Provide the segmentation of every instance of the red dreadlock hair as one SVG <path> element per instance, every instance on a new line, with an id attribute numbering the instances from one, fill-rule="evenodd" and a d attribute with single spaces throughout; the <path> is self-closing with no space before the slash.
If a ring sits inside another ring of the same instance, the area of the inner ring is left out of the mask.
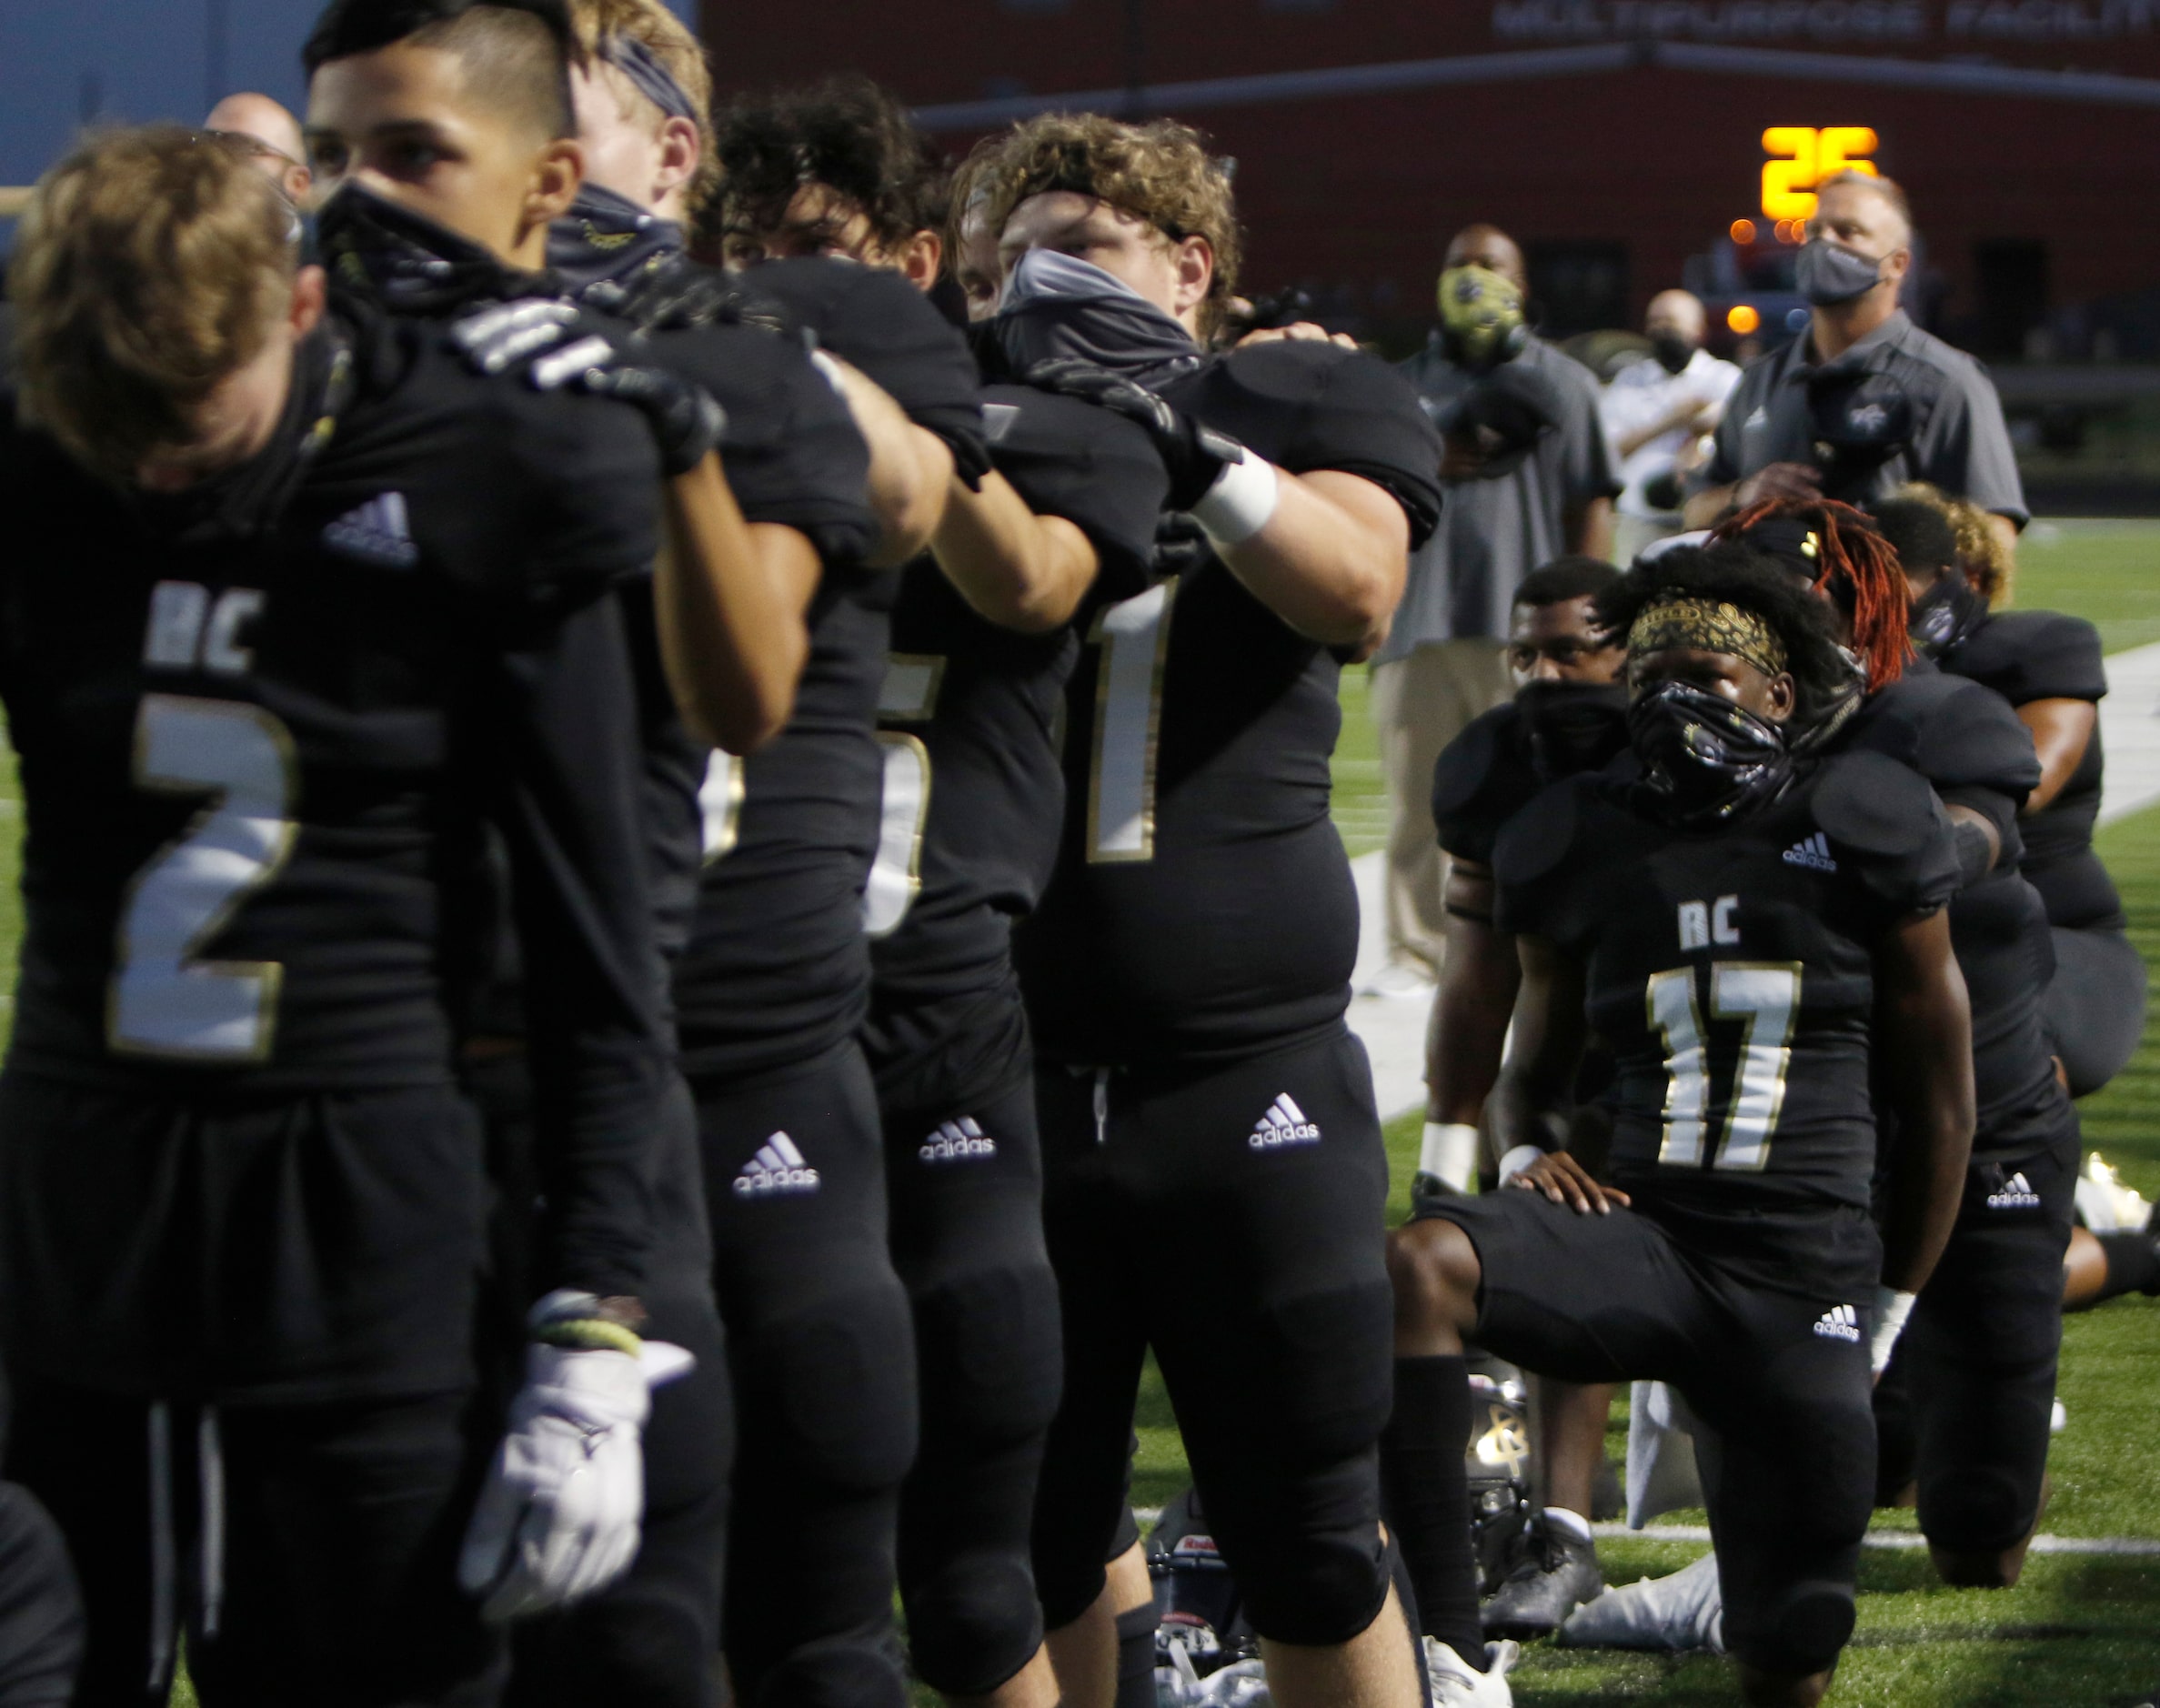
<path id="1" fill-rule="evenodd" d="M 1783 518 L 1800 524 L 1811 535 L 1815 572 L 1811 589 L 1837 606 L 1851 620 L 1852 648 L 1864 662 L 1870 694 L 1899 678 L 1912 650 L 1907 634 L 1910 594 L 1895 552 L 1864 512 L 1845 503 L 1818 497 L 1764 498 L 1726 518 L 1713 531 L 1715 539 L 1740 539 L 1766 522 Z"/>

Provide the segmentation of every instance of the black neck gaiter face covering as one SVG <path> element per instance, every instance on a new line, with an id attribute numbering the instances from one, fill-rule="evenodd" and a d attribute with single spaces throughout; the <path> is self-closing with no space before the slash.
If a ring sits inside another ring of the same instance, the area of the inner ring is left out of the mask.
<path id="1" fill-rule="evenodd" d="M 618 193 L 588 183 L 581 187 L 568 212 L 550 226 L 548 243 L 548 265 L 574 296 L 604 309 L 612 308 L 615 296 L 626 299 L 644 276 L 671 266 L 685 252 L 683 227 L 649 212 Z"/>
<path id="2" fill-rule="evenodd" d="M 990 324 L 1008 372 L 1022 376 L 1042 362 L 1057 359 L 1078 360 L 1153 387 L 1202 366 L 1204 356 L 1180 324 L 1115 276 L 1088 262 L 1047 249 L 1027 251 L 1009 274 L 997 315 Z"/>
<path id="3" fill-rule="evenodd" d="M 1645 771 L 1637 797 L 1653 816 L 1668 824 L 1690 829 L 1711 829 L 1756 810 L 1781 794 L 1793 775 L 1793 760 L 1781 728 L 1718 695 L 1685 681 L 1669 680 L 1634 698 L 1627 713 L 1630 741 Z"/>
<path id="4" fill-rule="evenodd" d="M 1965 581 L 1962 573 L 1953 568 L 1911 608 L 1907 632 L 1916 652 L 1932 661 L 1937 661 L 1960 648 L 1988 615 L 1987 601 Z"/>
<path id="5" fill-rule="evenodd" d="M 435 316 L 448 315 L 473 305 L 519 295 L 525 276 L 476 242 L 354 184 L 347 184 L 324 203 L 316 224 L 322 261 L 338 283 L 395 312 Z"/>
<path id="6" fill-rule="evenodd" d="M 1628 696 L 1623 685 L 1563 681 L 1532 681 L 1519 689 L 1514 700 L 1529 733 L 1533 769 L 1544 783 L 1599 769 L 1629 745 Z"/>

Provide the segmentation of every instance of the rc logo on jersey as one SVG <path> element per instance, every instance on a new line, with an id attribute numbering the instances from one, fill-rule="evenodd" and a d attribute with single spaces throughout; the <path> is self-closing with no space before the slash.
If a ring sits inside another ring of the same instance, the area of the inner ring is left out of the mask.
<path id="1" fill-rule="evenodd" d="M 939 1164 L 976 1160 L 987 1160 L 996 1155 L 996 1140 L 986 1135 L 972 1117 L 962 1117 L 958 1120 L 941 1122 L 936 1132 L 918 1149 L 919 1159 L 927 1164 Z"/>
<path id="2" fill-rule="evenodd" d="M 1315 1143 L 1322 1138 L 1320 1127 L 1309 1120 L 1288 1093 L 1279 1096 L 1257 1124 L 1248 1141 L 1250 1148 L 1261 1150 Z"/>
<path id="3" fill-rule="evenodd" d="M 419 562 L 419 549 L 411 536 L 406 501 L 401 492 L 390 491 L 376 496 L 325 527 L 323 542 L 344 555 L 380 567 L 407 569 Z"/>
<path id="4" fill-rule="evenodd" d="M 1783 859 L 1786 863 L 1826 873 L 1835 873 L 1839 869 L 1830 851 L 1824 833 L 1817 831 L 1783 851 Z"/>
<path id="5" fill-rule="evenodd" d="M 1682 952 L 1718 946 L 1730 947 L 1739 945 L 1741 938 L 1737 919 L 1738 896 L 1723 896 L 1708 904 L 1699 899 L 1679 902 L 1675 918 Z"/>
<path id="6" fill-rule="evenodd" d="M 1813 1325 L 1813 1332 L 1817 1337 L 1857 1343 L 1861 1337 L 1856 1307 L 1849 1304 L 1838 1304 L 1825 1311 Z"/>
<path id="7" fill-rule="evenodd" d="M 785 1131 L 776 1131 L 748 1161 L 744 1164 L 731 1185 L 736 1195 L 749 1198 L 815 1193 L 819 1188 L 820 1178 Z"/>
<path id="8" fill-rule="evenodd" d="M 2026 1177 L 2021 1170 L 2009 1175 L 1997 1190 L 1990 1192 L 1985 1203 L 1990 1210 L 2016 1210 L 2037 1209 L 2041 1203 L 2040 1196 L 2032 1189 Z"/>

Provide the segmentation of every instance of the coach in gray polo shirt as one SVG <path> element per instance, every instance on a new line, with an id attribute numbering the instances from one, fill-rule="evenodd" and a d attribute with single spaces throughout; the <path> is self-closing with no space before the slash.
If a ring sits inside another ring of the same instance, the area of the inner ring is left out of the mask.
<path id="1" fill-rule="evenodd" d="M 1911 266 L 1911 219 L 1904 192 L 1888 179 L 1846 172 L 1824 181 L 1795 280 L 1811 305 L 1809 331 L 1747 367 L 1727 404 L 1709 460 L 1693 475 L 1684 516 L 1690 527 L 1710 527 L 1726 511 L 1769 497 L 1819 496 L 1864 504 L 1905 481 L 1926 481 L 1989 512 L 2008 548 L 2028 517 L 1999 399 L 1980 364 L 1914 325 L 1897 306 L 1899 287 Z"/>

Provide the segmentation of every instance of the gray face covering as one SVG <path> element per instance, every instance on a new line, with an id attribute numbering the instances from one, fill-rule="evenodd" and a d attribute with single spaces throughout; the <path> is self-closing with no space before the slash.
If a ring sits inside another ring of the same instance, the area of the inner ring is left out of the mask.
<path id="1" fill-rule="evenodd" d="M 1201 365 L 1204 357 L 1182 326 L 1122 281 L 1090 263 L 1050 250 L 1032 249 L 1022 255 L 1009 274 L 990 328 L 1014 374 L 1023 374 L 1040 363 L 1055 359 L 1079 360 L 1152 387 Z"/>
<path id="2" fill-rule="evenodd" d="M 1812 305 L 1829 306 L 1854 300 L 1874 286 L 1881 276 L 1881 260 L 1867 257 L 1823 238 L 1814 238 L 1802 246 L 1796 258 L 1795 286 Z"/>

